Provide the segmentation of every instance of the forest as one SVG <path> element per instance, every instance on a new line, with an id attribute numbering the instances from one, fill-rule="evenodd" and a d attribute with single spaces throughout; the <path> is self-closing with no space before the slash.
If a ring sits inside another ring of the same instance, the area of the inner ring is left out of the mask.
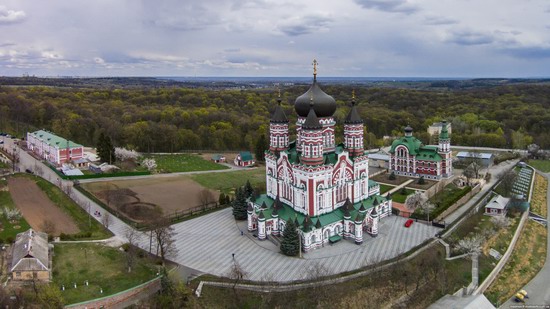
<path id="1" fill-rule="evenodd" d="M 21 137 L 28 131 L 45 129 L 84 145 L 95 147 L 101 133 L 109 136 L 115 145 L 146 152 L 175 152 L 189 150 L 253 150 L 261 135 L 268 136 L 269 118 L 277 103 L 277 86 L 241 90 L 175 86 L 157 87 L 60 87 L 39 85 L 17 86 L 3 84 L 0 88 L 0 130 Z M 510 84 L 463 89 L 442 88 L 422 89 L 360 85 L 322 84 L 322 89 L 336 99 L 338 108 L 334 116 L 338 125 L 336 136 L 341 139 L 342 124 L 349 109 L 352 91 L 355 91 L 358 110 L 366 125 L 365 144 L 371 148 L 387 145 L 393 137 L 400 135 L 407 124 L 415 129 L 414 135 L 427 143 L 435 141 L 425 131 L 431 123 L 444 119 L 452 123 L 452 144 L 461 145 L 524 149 L 529 143 L 535 143 L 546 149 L 550 148 L 550 84 L 527 84 Z M 282 106 L 291 123 L 292 133 L 296 117 L 293 107 L 294 99 L 308 89 L 307 85 L 281 87 Z"/>

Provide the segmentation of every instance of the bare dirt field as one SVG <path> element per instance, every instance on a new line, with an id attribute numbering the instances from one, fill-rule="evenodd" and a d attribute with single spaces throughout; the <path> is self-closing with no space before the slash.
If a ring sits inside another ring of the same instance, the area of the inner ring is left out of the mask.
<path id="1" fill-rule="evenodd" d="M 44 231 L 44 222 L 47 221 L 53 222 L 55 230 L 52 234 L 57 235 L 61 233 L 70 234 L 78 233 L 79 229 L 70 216 L 64 212 L 52 202 L 42 190 L 37 186 L 35 182 L 29 179 L 11 177 L 7 179 L 11 196 L 15 204 L 32 228 L 40 231 Z"/>
<path id="2" fill-rule="evenodd" d="M 82 187 L 93 194 L 109 206 L 117 209 L 123 212 L 133 219 L 140 220 L 146 220 L 149 216 L 160 215 L 168 215 L 177 211 L 185 210 L 200 206 L 202 205 L 205 198 L 210 202 L 217 202 L 220 194 L 216 191 L 207 189 L 185 176 L 176 176 L 174 177 L 151 178 L 143 179 L 114 181 L 82 184 Z M 204 192 L 209 192 L 208 197 L 203 197 L 207 194 Z"/>

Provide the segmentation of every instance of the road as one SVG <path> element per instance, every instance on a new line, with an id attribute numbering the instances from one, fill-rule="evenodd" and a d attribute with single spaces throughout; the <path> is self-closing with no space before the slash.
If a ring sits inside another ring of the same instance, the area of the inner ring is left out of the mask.
<path id="1" fill-rule="evenodd" d="M 550 308 L 550 236 L 550 225 L 547 224 L 547 253 L 545 265 L 543 267 L 540 271 L 523 289 L 528 292 L 529 298 L 525 300 L 525 305 L 530 306 L 538 306 L 535 308 Z M 547 215 L 547 220 L 550 219 L 550 181 L 547 193 L 547 206 L 548 210 Z M 510 308 L 515 305 L 517 306 L 512 297 L 499 308 Z M 550 179 L 550 174 L 543 175 L 548 179 Z"/>

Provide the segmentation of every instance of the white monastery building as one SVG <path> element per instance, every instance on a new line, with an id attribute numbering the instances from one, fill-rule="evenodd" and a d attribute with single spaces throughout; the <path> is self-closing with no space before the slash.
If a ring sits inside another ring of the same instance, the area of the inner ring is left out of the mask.
<path id="1" fill-rule="evenodd" d="M 302 250 L 307 251 L 344 238 L 361 245 L 365 237 L 377 237 L 379 220 L 391 214 L 392 200 L 379 195 L 380 189 L 379 184 L 369 179 L 368 155 L 363 146 L 364 126 L 355 105 L 355 97 L 344 123 L 344 144 L 335 145 L 335 129 L 336 123 L 333 116 L 336 110 L 336 103 L 334 98 L 322 91 L 316 79 L 316 64 L 314 60 L 314 75 L 313 82 L 308 91 L 296 99 L 294 107 L 298 117 L 296 128 L 297 137 L 295 141 L 289 141 L 289 122 L 281 106 L 280 98 L 270 121 L 270 148 L 265 152 L 266 168 L 266 183 L 267 193 L 252 199 L 248 206 L 248 231 L 257 231 L 258 239 L 265 239 L 270 235 L 283 235 L 288 220 L 294 220 L 302 241 Z"/>

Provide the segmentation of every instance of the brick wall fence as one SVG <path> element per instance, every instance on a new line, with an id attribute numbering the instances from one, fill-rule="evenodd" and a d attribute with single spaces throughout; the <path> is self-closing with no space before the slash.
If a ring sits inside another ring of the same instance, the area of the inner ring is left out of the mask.
<path id="1" fill-rule="evenodd" d="M 83 302 L 65 306 L 65 308 L 78 309 L 111 308 L 125 308 L 159 291 L 161 287 L 161 283 L 160 277 L 156 278 L 135 287 L 112 295 Z"/>

